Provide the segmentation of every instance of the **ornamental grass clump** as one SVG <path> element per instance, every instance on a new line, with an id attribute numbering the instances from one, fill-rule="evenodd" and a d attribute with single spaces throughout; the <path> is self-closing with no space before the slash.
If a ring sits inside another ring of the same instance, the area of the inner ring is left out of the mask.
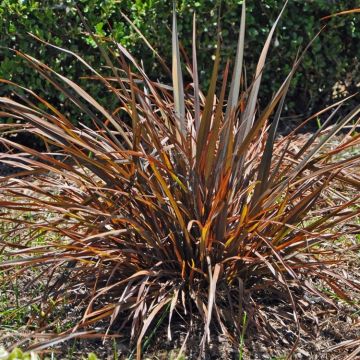
<path id="1" fill-rule="evenodd" d="M 4 125 L 4 131 L 25 131 L 37 135 L 49 149 L 42 153 L 5 137 L 0 140 L 9 151 L 1 155 L 0 161 L 18 169 L 17 176 L 3 177 L 1 181 L 1 221 L 15 224 L 1 243 L 3 261 L 0 268 L 10 276 L 21 276 L 25 268 L 40 268 L 46 284 L 43 296 L 38 299 L 46 316 L 65 296 L 68 302 L 83 306 L 82 318 L 74 328 L 59 334 L 57 340 L 90 335 L 96 330 L 101 337 L 115 333 L 128 334 L 137 344 L 137 354 L 140 359 L 143 339 L 162 320 L 161 330 L 166 325 L 169 340 L 174 336 L 174 326 L 185 323 L 186 331 L 201 329 L 201 348 L 210 343 L 214 333 L 220 332 L 236 343 L 243 332 L 245 315 L 249 326 L 269 336 L 278 332 L 267 319 L 268 313 L 263 301 L 274 299 L 288 305 L 288 311 L 300 333 L 301 299 L 309 292 L 336 306 L 333 300 L 319 290 L 313 280 L 319 280 L 343 299 L 349 300 L 348 292 L 359 291 L 359 285 L 337 273 L 332 266 L 344 257 L 331 243 L 339 238 L 339 226 L 359 215 L 359 197 L 354 190 L 354 198 L 339 197 L 333 202 L 328 197 L 340 186 L 360 189 L 359 179 L 348 170 L 360 162 L 359 154 L 344 158 L 337 155 L 360 143 L 359 136 L 350 131 L 334 148 L 322 148 L 346 125 L 357 123 L 360 105 L 334 125 L 328 127 L 342 101 L 324 110 L 322 114 L 331 113 L 320 129 L 305 141 L 297 142 L 297 129 L 286 136 L 277 139 L 277 129 L 291 79 L 304 54 L 299 55 L 283 84 L 264 109 L 257 109 L 258 96 L 267 53 L 279 18 L 275 21 L 264 46 L 251 84 L 246 88 L 242 70 L 245 33 L 245 4 L 243 4 L 236 60 L 219 74 L 220 44 L 217 48 L 209 89 L 205 95 L 200 89 L 197 72 L 195 25 L 194 19 L 192 62 L 185 68 L 194 81 L 184 86 L 175 15 L 173 19 L 173 53 L 171 70 L 160 60 L 173 79 L 172 87 L 150 79 L 140 64 L 119 43 L 109 52 L 99 38 L 94 38 L 113 76 L 103 76 L 77 55 L 62 49 L 82 62 L 95 80 L 118 99 L 118 108 L 112 111 L 101 105 L 77 84 L 26 53 L 16 52 L 73 103 L 94 124 L 91 128 L 84 125 L 75 126 L 59 108 L 31 90 L 1 79 L 14 87 L 15 96 L 0 98 L 1 116 L 16 119 L 16 125 Z M 27 211 L 33 213 L 33 218 L 17 220 L 12 214 Z M 32 229 L 13 243 L 10 237 L 22 228 Z M 37 245 L 33 233 L 42 233 L 43 242 Z M 99 333 L 97 324 L 107 321 L 105 330 Z M 53 340 L 40 344 L 37 349 L 51 344 Z"/>

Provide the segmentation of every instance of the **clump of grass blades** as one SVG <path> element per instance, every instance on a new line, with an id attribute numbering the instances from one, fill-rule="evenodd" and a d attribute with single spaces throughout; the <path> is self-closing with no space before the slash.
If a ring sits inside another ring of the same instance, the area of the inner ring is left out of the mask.
<path id="1" fill-rule="evenodd" d="M 195 26 L 194 17 L 193 62 L 185 67 L 194 82 L 184 88 L 175 14 L 173 21 L 173 58 L 172 71 L 173 86 L 166 86 L 151 80 L 133 57 L 119 44 L 114 43 L 118 57 L 94 37 L 113 75 L 105 78 L 77 55 L 62 49 L 77 58 L 107 90 L 117 97 L 120 106 L 114 111 L 106 109 L 75 83 L 29 55 L 16 52 L 92 120 L 94 127 L 76 126 L 54 106 L 32 91 L 4 80 L 27 95 L 0 98 L 1 116 L 15 118 L 21 125 L 21 131 L 29 131 L 41 138 L 54 152 L 39 152 L 4 138 L 0 141 L 9 148 L 22 151 L 1 155 L 1 161 L 22 169 L 17 178 L 3 177 L 0 204 L 2 208 L 53 214 L 47 220 L 22 222 L 27 228 L 61 235 L 47 246 L 30 243 L 25 237 L 13 243 L 3 242 L 2 252 L 13 259 L 2 262 L 1 268 L 6 270 L 42 266 L 49 275 L 43 302 L 46 308 L 46 297 L 60 298 L 66 293 L 87 305 L 76 328 L 61 334 L 62 338 L 92 335 L 92 325 L 108 318 L 108 334 L 130 327 L 131 337 L 137 341 L 137 353 L 140 358 L 142 341 L 152 325 L 166 312 L 170 340 L 173 318 L 192 324 L 200 319 L 203 324 L 202 346 L 211 341 L 211 330 L 221 331 L 235 343 L 242 333 L 243 319 L 247 313 L 247 325 L 269 334 L 275 332 L 259 310 L 262 292 L 271 297 L 272 292 L 292 309 L 294 321 L 299 331 L 299 307 L 296 303 L 306 291 L 314 293 L 333 305 L 332 300 L 317 290 L 310 279 L 319 278 L 339 296 L 348 300 L 347 289 L 358 292 L 359 286 L 332 270 L 331 265 L 341 260 L 335 248 L 321 248 L 322 244 L 339 238 L 338 226 L 359 215 L 358 196 L 327 205 L 327 195 L 335 182 L 359 189 L 359 180 L 347 170 L 360 162 L 358 155 L 336 161 L 338 154 L 359 143 L 359 136 L 346 135 L 339 145 L 325 152 L 320 151 L 345 125 L 357 122 L 360 105 L 330 128 L 325 128 L 340 106 L 340 102 L 323 111 L 334 110 L 318 131 L 305 143 L 296 143 L 297 130 L 276 141 L 277 128 L 291 79 L 304 54 L 296 59 L 289 75 L 267 106 L 260 112 L 256 107 L 266 57 L 279 16 L 268 35 L 251 86 L 245 87 L 242 74 L 245 30 L 245 5 L 244 1 L 236 57 L 231 76 L 229 62 L 222 74 L 222 84 L 217 95 L 221 46 L 217 48 L 210 86 L 206 95 L 199 89 L 197 72 Z M 3 212 L 2 221 L 12 222 L 11 212 Z M 71 161 L 61 161 L 60 154 L 70 157 Z M 120 114 L 127 114 L 128 121 L 123 121 Z M 50 341 L 36 347 L 52 345 Z"/>

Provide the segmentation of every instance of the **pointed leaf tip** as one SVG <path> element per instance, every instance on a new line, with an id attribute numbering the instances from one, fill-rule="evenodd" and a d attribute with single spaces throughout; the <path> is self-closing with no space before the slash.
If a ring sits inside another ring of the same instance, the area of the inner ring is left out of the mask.
<path id="1" fill-rule="evenodd" d="M 172 70 L 174 94 L 175 110 L 178 120 L 179 131 L 184 135 L 186 130 L 185 123 L 185 100 L 183 84 L 183 80 L 181 66 L 179 46 L 177 30 L 176 10 L 174 1 L 173 6 L 173 18 L 172 41 Z"/>

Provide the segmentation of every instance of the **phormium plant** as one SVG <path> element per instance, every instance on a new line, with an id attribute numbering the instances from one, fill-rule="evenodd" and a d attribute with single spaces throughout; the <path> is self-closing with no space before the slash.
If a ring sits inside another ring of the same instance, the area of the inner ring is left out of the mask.
<path id="1" fill-rule="evenodd" d="M 41 302 L 44 313 L 49 314 L 52 304 L 66 296 L 68 301 L 86 304 L 81 321 L 72 329 L 58 335 L 57 340 L 91 333 L 95 323 L 108 318 L 108 329 L 104 335 L 130 328 L 131 338 L 137 341 L 137 357 L 141 356 L 143 338 L 160 317 L 166 316 L 170 340 L 174 322 L 186 322 L 189 332 L 202 322 L 202 348 L 211 341 L 212 331 L 222 332 L 235 343 L 243 333 L 244 315 L 248 324 L 264 334 L 277 332 L 266 318 L 266 307 L 261 306 L 265 297 L 287 303 L 299 333 L 301 306 L 298 302 L 306 292 L 315 293 L 329 303 L 334 302 L 314 285 L 313 279 L 320 280 L 340 297 L 348 300 L 347 289 L 358 291 L 359 285 L 339 275 L 331 266 L 342 260 L 335 247 L 323 246 L 339 238 L 339 225 L 359 215 L 358 196 L 333 202 L 327 201 L 334 183 L 360 188 L 359 181 L 347 169 L 359 163 L 360 155 L 342 158 L 337 155 L 359 143 L 359 135 L 351 135 L 351 130 L 337 146 L 323 151 L 324 146 L 347 124 L 357 124 L 360 105 L 332 127 L 326 128 L 327 122 L 305 142 L 297 142 L 297 129 L 285 137 L 276 139 L 277 129 L 291 79 L 304 54 L 296 59 L 290 73 L 265 109 L 261 111 L 256 106 L 267 53 L 279 18 L 275 21 L 263 49 L 251 84 L 247 87 L 242 74 L 245 31 L 245 6 L 244 2 L 236 57 L 231 74 L 229 62 L 219 83 L 220 42 L 217 49 L 209 88 L 206 95 L 198 87 L 195 34 L 193 39 L 192 64 L 186 63 L 194 82 L 184 87 L 175 16 L 173 22 L 173 40 L 172 86 L 164 85 L 150 79 L 141 66 L 119 43 L 108 49 L 98 38 L 94 37 L 114 76 L 106 79 L 77 55 L 72 53 L 93 74 L 92 78 L 117 97 L 119 105 L 114 111 L 105 108 L 74 82 L 57 73 L 43 63 L 21 52 L 16 52 L 79 108 L 82 114 L 92 120 L 94 127 L 76 126 L 52 103 L 25 87 L 2 80 L 14 88 L 14 97 L 0 97 L 1 116 L 15 119 L 17 125 L 4 125 L 4 131 L 27 131 L 37 135 L 48 146 L 49 152 L 40 152 L 3 137 L 0 142 L 10 151 L 1 155 L 0 161 L 16 167 L 19 174 L 1 178 L 1 221 L 15 224 L 1 241 L 1 254 L 8 258 L 0 266 L 10 276 L 21 276 L 24 269 L 39 267 L 47 283 Z M 44 242 L 38 245 L 34 234 L 59 234 Z M 33 218 L 17 220 L 13 214 L 27 211 L 35 214 Z M 7 240 L 24 228 L 32 230 L 12 241 Z M 323 111 L 333 110 L 327 121 L 335 116 L 341 102 Z M 52 344 L 52 340 L 34 346 L 38 349 Z M 36 214 L 43 215 L 40 222 Z"/>

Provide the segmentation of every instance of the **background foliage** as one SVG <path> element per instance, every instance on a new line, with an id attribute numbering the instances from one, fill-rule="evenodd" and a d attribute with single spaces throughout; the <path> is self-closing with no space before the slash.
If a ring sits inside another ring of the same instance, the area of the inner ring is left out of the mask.
<path id="1" fill-rule="evenodd" d="M 162 69 L 156 67 L 153 55 L 136 33 L 120 14 L 123 10 L 165 59 L 170 64 L 171 40 L 170 32 L 172 5 L 172 0 L 78 0 L 0 0 L 0 77 L 17 81 L 35 90 L 43 89 L 48 99 L 57 103 L 61 102 L 66 109 L 70 103 L 50 85 L 43 80 L 20 59 L 15 57 L 6 47 L 15 48 L 44 61 L 55 70 L 79 82 L 79 74 L 86 75 L 84 68 L 69 55 L 48 47 L 31 38 L 26 32 L 30 32 L 51 43 L 71 50 L 79 54 L 96 67 L 102 61 L 94 43 L 88 35 L 76 10 L 76 5 L 81 9 L 95 33 L 101 36 L 112 36 L 128 48 L 137 59 L 143 58 L 145 70 L 155 77 L 162 77 Z M 286 115 L 304 115 L 322 108 L 330 102 L 334 84 L 340 82 L 352 94 L 360 80 L 358 46 L 360 39 L 360 15 L 354 14 L 338 17 L 326 22 L 328 26 L 309 51 L 293 81 L 297 90 L 289 93 Z M 269 58 L 272 70 L 264 73 L 261 96 L 266 102 L 288 73 L 299 48 L 303 48 L 325 23 L 320 18 L 342 10 L 354 8 L 358 5 L 357 0 L 341 1 L 322 0 L 302 1 L 294 0 L 289 2 L 287 9 L 281 20 Z M 210 77 L 218 27 L 219 8 L 221 29 L 223 61 L 234 58 L 241 11 L 241 0 L 206 0 L 178 0 L 178 23 L 180 39 L 191 57 L 192 12 L 196 10 L 198 25 L 198 57 L 201 82 L 206 86 Z M 248 3 L 245 61 L 248 83 L 251 79 L 255 64 L 267 33 L 281 8 L 284 0 L 255 0 Z M 94 82 L 80 82 L 98 101 L 116 106 L 115 100 Z M 7 92 L 6 86 L 1 86 L 0 96 Z M 78 114 L 73 114 L 72 118 L 75 123 Z"/>

